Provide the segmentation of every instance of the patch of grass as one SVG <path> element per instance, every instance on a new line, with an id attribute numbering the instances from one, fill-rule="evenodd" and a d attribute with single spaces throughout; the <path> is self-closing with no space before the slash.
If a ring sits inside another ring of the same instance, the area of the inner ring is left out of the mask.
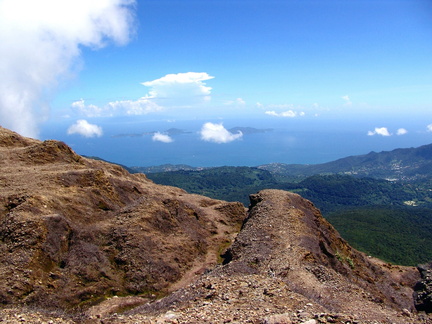
<path id="1" fill-rule="evenodd" d="M 335 255 L 335 256 L 340 262 L 348 264 L 351 269 L 354 269 L 355 267 L 354 261 L 348 256 L 343 255 L 341 252 L 337 251 Z"/>

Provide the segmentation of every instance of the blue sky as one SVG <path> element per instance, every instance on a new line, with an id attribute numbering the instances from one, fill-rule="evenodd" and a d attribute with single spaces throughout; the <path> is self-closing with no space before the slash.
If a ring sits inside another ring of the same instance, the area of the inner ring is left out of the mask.
<path id="1" fill-rule="evenodd" d="M 414 133 L 432 134 L 432 3 L 428 0 L 354 0 L 350 1 L 268 0 L 164 0 L 134 1 L 130 0 L 76 1 L 65 9 L 57 4 L 68 1 L 38 0 L 0 0 L 0 54 L 4 59 L 0 66 L 0 75 L 5 82 L 0 88 L 0 124 L 28 136 L 43 137 L 48 129 L 57 129 L 59 137 L 70 138 L 74 136 L 95 137 L 105 136 L 104 124 L 122 123 L 126 120 L 155 121 L 202 120 L 201 140 L 224 144 L 241 139 L 242 135 L 228 132 L 225 125 L 234 119 L 242 126 L 265 124 L 316 126 L 348 130 L 361 124 L 364 137 L 408 136 Z M 153 139 L 163 144 L 173 143 L 173 138 L 161 133 Z"/>
<path id="2" fill-rule="evenodd" d="M 331 113 L 337 115 L 392 113 L 397 109 L 400 114 L 413 112 L 426 113 L 432 108 L 432 6 L 429 1 L 195 1 L 162 1 L 139 1 L 137 11 L 138 31 L 127 47 L 110 47 L 101 51 L 84 51 L 85 66 L 80 75 L 79 83 L 67 100 L 86 98 L 100 106 L 110 101 L 125 99 L 135 100 L 147 94 L 149 89 L 140 83 L 158 79 L 168 74 L 192 72 L 205 72 L 214 79 L 202 81 L 211 88 L 211 116 L 224 111 L 227 102 L 243 99 L 252 114 L 260 113 L 255 104 L 281 106 L 279 111 L 287 111 L 283 107 L 293 105 L 293 110 L 319 114 Z M 243 109 L 237 114 L 243 118 Z"/>

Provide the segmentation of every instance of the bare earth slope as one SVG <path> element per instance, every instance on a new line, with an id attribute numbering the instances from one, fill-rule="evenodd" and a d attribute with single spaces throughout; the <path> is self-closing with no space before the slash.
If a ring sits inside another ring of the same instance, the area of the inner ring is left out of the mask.
<path id="1" fill-rule="evenodd" d="M 60 141 L 32 141 L 0 127 L 0 302 L 5 306 L 0 311 L 0 319 L 7 323 L 23 322 L 88 323 L 380 323 L 430 323 L 426 314 L 417 314 L 413 306 L 413 287 L 420 277 L 416 268 L 389 265 L 358 252 L 348 245 L 310 202 L 295 194 L 278 190 L 265 190 L 251 196 L 251 204 L 248 215 L 240 203 L 229 203 L 187 193 L 177 188 L 156 185 L 141 174 L 131 175 L 118 166 L 81 157 Z M 218 256 L 223 252 L 224 264 Z M 58 313 L 46 313 L 55 309 Z"/>
<path id="2" fill-rule="evenodd" d="M 156 185 L 141 174 L 131 175 L 120 167 L 99 161 L 90 160 L 79 156 L 63 143 L 55 141 L 42 142 L 25 138 L 0 127 L 0 304 L 24 304 L 67 309 L 87 306 L 114 295 L 137 295 L 154 298 L 167 293 L 173 284 L 182 285 L 193 279 L 194 274 L 216 265 L 218 253 L 232 241 L 246 215 L 244 208 L 240 203 L 229 203 L 187 193 L 180 189 Z"/>
<path id="3" fill-rule="evenodd" d="M 251 205 L 248 218 L 232 246 L 225 255 L 225 264 L 202 276 L 199 281 L 155 303 L 141 306 L 130 313 L 154 323 L 156 317 L 160 322 L 168 319 L 173 323 L 377 323 L 428 323 L 427 317 L 416 317 L 413 305 L 412 288 L 419 276 L 417 271 L 413 268 L 388 265 L 354 250 L 345 242 L 312 204 L 296 194 L 278 190 L 265 190 L 251 196 Z M 142 316 L 153 312 L 154 317 Z"/>

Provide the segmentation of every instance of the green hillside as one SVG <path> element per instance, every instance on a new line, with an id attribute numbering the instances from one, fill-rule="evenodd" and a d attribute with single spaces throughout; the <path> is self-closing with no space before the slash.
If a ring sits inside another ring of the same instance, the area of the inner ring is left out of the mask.
<path id="1" fill-rule="evenodd" d="M 325 215 L 328 220 L 353 247 L 389 262 L 405 265 L 415 265 L 432 260 L 432 210 L 422 208 L 387 206 L 366 206 L 364 207 L 334 212 Z"/>
<path id="2" fill-rule="evenodd" d="M 432 144 L 413 148 L 396 149 L 392 151 L 376 152 L 371 152 L 367 154 L 347 157 L 323 164 L 309 165 L 287 164 L 277 163 L 259 166 L 260 169 L 268 170 L 275 175 L 287 179 L 299 179 L 318 174 L 343 174 L 352 175 L 358 177 L 370 177 L 384 179 L 391 179 L 404 180 L 408 181 L 431 177 L 432 165 Z"/>
<path id="3" fill-rule="evenodd" d="M 413 265 L 430 261 L 432 257 L 432 200 L 431 181 L 427 180 L 408 183 L 404 182 L 370 178 L 357 178 L 352 176 L 335 174 L 312 176 L 297 182 L 285 181 L 266 170 L 246 167 L 221 167 L 195 171 L 180 171 L 153 173 L 146 175 L 156 183 L 180 187 L 192 193 L 196 193 L 219 199 L 242 202 L 246 207 L 249 203 L 249 195 L 265 188 L 272 188 L 293 191 L 312 201 L 348 242 L 358 249 L 387 261 L 404 265 Z"/>
<path id="4" fill-rule="evenodd" d="M 265 188 L 275 188 L 278 184 L 274 177 L 270 172 L 256 168 L 246 167 L 218 167 L 214 168 L 204 169 L 200 171 L 186 170 L 173 171 L 169 172 L 151 173 L 147 174 L 148 178 L 159 184 L 168 185 L 179 187 L 191 193 L 195 193 L 218 199 L 230 201 L 239 201 L 247 206 L 249 203 L 249 195 Z"/>

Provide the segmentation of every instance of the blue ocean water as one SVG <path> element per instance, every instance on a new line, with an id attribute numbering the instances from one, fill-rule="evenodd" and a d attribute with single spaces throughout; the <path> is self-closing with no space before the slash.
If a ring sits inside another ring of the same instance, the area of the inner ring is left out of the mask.
<path id="1" fill-rule="evenodd" d="M 63 141 L 74 149 L 78 154 L 99 157 L 109 161 L 130 166 L 152 166 L 166 164 L 185 164 L 198 167 L 221 166 L 255 166 L 275 162 L 293 164 L 314 164 L 327 162 L 352 155 L 366 154 L 372 151 L 380 152 L 394 149 L 421 146 L 432 142 L 432 133 L 415 131 L 402 136 L 367 136 L 367 132 L 374 124 L 365 122 L 348 124 L 335 121 L 322 122 L 310 120 L 300 122 L 249 120 L 229 120 L 222 123 L 228 129 L 235 127 L 253 127 L 257 129 L 273 129 L 267 132 L 246 134 L 239 140 L 223 144 L 202 141 L 198 132 L 207 120 L 160 122 L 126 118 L 114 121 L 101 119 L 89 122 L 99 125 L 103 128 L 104 133 L 102 137 L 87 138 L 77 135 L 67 135 L 67 129 L 73 122 L 45 125 L 40 139 L 55 139 Z M 155 131 L 163 132 L 171 128 L 182 129 L 184 133 L 172 136 L 173 143 L 153 142 L 151 133 Z"/>

